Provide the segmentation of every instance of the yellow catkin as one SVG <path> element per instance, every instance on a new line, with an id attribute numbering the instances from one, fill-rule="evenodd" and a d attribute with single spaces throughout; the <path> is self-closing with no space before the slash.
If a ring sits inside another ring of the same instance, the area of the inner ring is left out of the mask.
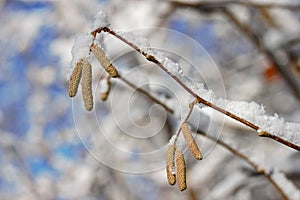
<path id="1" fill-rule="evenodd" d="M 93 107 L 93 103 L 92 86 L 92 67 L 90 63 L 85 60 L 83 61 L 82 70 L 82 92 L 84 103 L 86 110 L 91 111 Z"/>
<path id="2" fill-rule="evenodd" d="M 118 72 L 111 62 L 110 61 L 106 56 L 101 47 L 97 46 L 98 45 L 93 45 L 91 48 L 91 50 L 95 56 L 102 66 L 107 72 L 111 77 L 118 77 Z"/>
<path id="3" fill-rule="evenodd" d="M 193 138 L 189 127 L 187 123 L 185 121 L 182 125 L 182 130 L 184 138 L 190 150 L 193 155 L 197 160 L 201 160 L 203 158 L 202 154 L 199 149 L 197 144 Z"/>
<path id="4" fill-rule="evenodd" d="M 176 176 L 178 188 L 182 191 L 186 189 L 187 188 L 186 181 L 186 170 L 185 161 L 182 153 L 177 147 L 175 152 L 176 164 Z"/>
<path id="5" fill-rule="evenodd" d="M 83 59 L 80 59 L 76 64 L 76 65 L 70 77 L 69 88 L 69 95 L 70 97 L 74 97 L 77 93 L 79 84 L 81 79 L 82 71 L 82 65 Z"/>
<path id="6" fill-rule="evenodd" d="M 168 182 L 170 185 L 174 185 L 176 183 L 175 166 L 175 152 L 176 148 L 175 145 L 170 145 L 168 148 L 166 156 L 166 169 Z"/>

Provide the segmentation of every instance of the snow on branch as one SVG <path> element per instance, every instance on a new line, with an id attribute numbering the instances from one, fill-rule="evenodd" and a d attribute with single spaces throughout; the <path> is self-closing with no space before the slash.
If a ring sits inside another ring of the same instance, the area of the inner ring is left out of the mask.
<path id="1" fill-rule="evenodd" d="M 195 81 L 191 78 L 184 75 L 180 65 L 169 58 L 161 52 L 149 47 L 149 41 L 140 35 L 138 36 L 132 33 L 120 32 L 116 32 L 108 27 L 107 16 L 103 12 L 99 12 L 95 18 L 92 28 L 96 28 L 89 34 L 83 34 L 77 38 L 77 39 L 72 50 L 72 54 L 73 58 L 71 63 L 72 67 L 80 59 L 84 57 L 88 57 L 90 53 L 90 48 L 95 41 L 101 44 L 101 41 L 97 41 L 97 33 L 106 32 L 116 37 L 146 57 L 147 60 L 154 63 L 167 73 L 189 93 L 196 98 L 198 102 L 210 107 L 244 124 L 257 131 L 259 136 L 269 137 L 281 143 L 291 147 L 297 150 L 300 150 L 300 124 L 294 123 L 286 122 L 276 114 L 273 116 L 268 116 L 265 112 L 264 107 L 253 102 L 234 101 L 218 98 L 214 95 L 213 91 L 205 89 L 203 84 Z"/>
<path id="2" fill-rule="evenodd" d="M 121 32 L 116 32 L 108 27 L 107 17 L 103 12 L 99 12 L 96 16 L 93 24 L 91 33 L 81 35 L 77 38 L 72 51 L 72 57 L 71 67 L 74 67 L 80 60 L 84 60 L 89 67 L 87 77 L 88 86 L 87 95 L 83 95 L 87 110 L 92 110 L 93 107 L 91 81 L 92 73 L 90 61 L 90 54 L 93 53 L 101 65 L 108 73 L 108 82 L 110 77 L 119 79 L 148 97 L 154 102 L 163 106 L 168 112 L 173 113 L 173 110 L 147 92 L 137 87 L 117 73 L 111 73 L 112 70 L 117 70 L 101 47 L 103 42 L 99 36 L 101 32 L 109 33 L 129 46 L 134 49 L 142 55 L 149 61 L 155 64 L 172 78 L 195 99 L 190 105 L 190 110 L 181 126 L 178 130 L 176 135 L 169 141 L 179 150 L 180 145 L 176 143 L 179 133 L 183 132 L 184 138 L 195 158 L 201 160 L 202 155 L 197 145 L 192 136 L 187 122 L 192 112 L 194 105 L 205 105 L 230 117 L 257 131 L 259 136 L 269 137 L 285 145 L 300 151 L 300 124 L 294 123 L 286 122 L 276 114 L 273 116 L 268 116 L 265 111 L 263 106 L 254 102 L 236 101 L 232 101 L 225 99 L 217 98 L 213 91 L 206 89 L 203 83 L 199 83 L 195 81 L 190 77 L 184 75 L 183 71 L 179 64 L 167 57 L 164 53 L 150 47 L 149 42 L 146 38 L 131 33 Z M 283 194 L 287 193 L 293 198 L 299 199 L 299 192 L 295 186 L 285 178 L 284 174 L 276 172 L 270 176 L 264 171 L 260 171 L 258 166 L 236 151 L 232 149 L 230 150 L 235 153 L 240 157 L 246 160 L 259 172 L 267 176 L 276 188 L 278 184 L 279 191 L 284 190 Z M 176 177 L 180 190 L 186 190 L 186 180 L 184 159 L 182 154 L 177 152 L 175 155 L 179 155 L 180 159 L 177 158 L 171 162 L 176 161 Z M 109 86 L 103 85 L 103 92 L 109 91 Z M 169 180 L 170 184 L 174 184 L 174 180 Z M 226 148 L 230 149 L 228 145 L 223 144 Z"/>
<path id="3" fill-rule="evenodd" d="M 166 72 L 176 81 L 189 93 L 193 96 L 198 99 L 199 102 L 216 110 L 244 124 L 257 131 L 259 136 L 269 137 L 283 144 L 300 151 L 300 124 L 294 123 L 286 122 L 276 114 L 273 116 L 268 116 L 265 112 L 263 107 L 254 102 L 232 101 L 216 97 L 213 91 L 205 89 L 203 84 L 196 82 L 191 78 L 184 75 L 180 66 L 162 53 L 150 48 L 143 50 L 136 45 L 132 43 L 112 30 L 106 27 L 106 28 L 96 30 L 99 34 L 102 31 L 110 33 L 127 44 L 146 57 L 150 61 L 158 65 L 163 70 Z M 131 36 L 131 41 L 132 40 L 132 33 Z"/>
<path id="4" fill-rule="evenodd" d="M 281 118 L 276 114 L 273 116 L 268 116 L 265 111 L 263 106 L 258 104 L 254 102 L 236 101 L 232 101 L 224 99 L 216 99 L 215 104 L 248 121 L 254 124 L 260 128 L 257 130 L 258 134 L 262 134 L 262 137 L 265 131 L 273 135 L 295 144 L 300 145 L 300 124 L 296 123 L 287 122 L 282 118 Z"/>

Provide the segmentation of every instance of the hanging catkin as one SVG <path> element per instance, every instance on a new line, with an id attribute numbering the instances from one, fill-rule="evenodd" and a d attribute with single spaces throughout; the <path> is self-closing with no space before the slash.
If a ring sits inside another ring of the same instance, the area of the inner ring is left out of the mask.
<path id="1" fill-rule="evenodd" d="M 186 189 L 186 170 L 185 161 L 182 153 L 177 147 L 175 152 L 176 162 L 176 176 L 178 188 L 182 191 Z"/>
<path id="2" fill-rule="evenodd" d="M 80 59 L 76 64 L 76 65 L 70 77 L 69 88 L 69 95 L 70 97 L 74 97 L 77 93 L 79 84 L 81 79 L 82 71 L 82 65 L 83 59 Z"/>
<path id="3" fill-rule="evenodd" d="M 175 152 L 176 148 L 175 145 L 170 145 L 172 146 L 169 146 L 167 151 L 166 158 L 166 169 L 168 182 L 170 185 L 174 185 L 176 183 L 175 166 Z"/>
<path id="4" fill-rule="evenodd" d="M 199 149 L 196 142 L 195 141 L 192 136 L 191 132 L 187 123 L 185 121 L 182 125 L 182 130 L 184 138 L 190 150 L 193 155 L 197 160 L 201 160 L 203 158 L 202 154 Z"/>
<path id="5" fill-rule="evenodd" d="M 85 60 L 84 59 L 82 66 L 82 92 L 84 103 L 86 110 L 91 111 L 93 107 L 93 103 L 92 88 L 92 67 L 90 63 Z"/>
<path id="6" fill-rule="evenodd" d="M 97 46 L 98 45 L 93 45 L 91 48 L 91 50 L 95 56 L 102 66 L 107 72 L 111 77 L 118 77 L 118 72 L 111 62 L 110 61 L 106 56 L 101 47 Z"/>

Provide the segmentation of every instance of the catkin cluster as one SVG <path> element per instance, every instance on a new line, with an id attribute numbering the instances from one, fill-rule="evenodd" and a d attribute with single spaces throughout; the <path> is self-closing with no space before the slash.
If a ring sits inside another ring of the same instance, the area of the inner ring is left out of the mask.
<path id="1" fill-rule="evenodd" d="M 92 82 L 92 67 L 90 63 L 91 62 L 88 62 L 86 58 L 81 58 L 76 64 L 76 65 L 70 77 L 69 88 L 69 96 L 72 97 L 76 96 L 78 89 L 80 81 L 81 81 L 83 99 L 86 110 L 90 111 L 93 109 L 93 105 Z M 106 71 L 109 75 L 111 77 L 119 77 L 118 72 L 111 62 L 110 61 L 106 56 L 102 48 L 96 45 L 92 45 L 90 49 L 93 53 L 101 65 Z M 108 80 L 108 90 L 100 95 L 100 98 L 104 101 L 106 100 L 109 94 L 110 86 L 109 77 Z"/>
<path id="2" fill-rule="evenodd" d="M 92 68 L 90 63 L 84 58 L 82 58 L 77 62 L 75 67 L 72 73 L 70 78 L 69 91 L 69 95 L 70 97 L 74 97 L 77 93 L 79 84 L 82 79 L 82 93 L 85 107 L 88 111 L 92 110 L 93 106 L 92 86 Z"/>
<path id="3" fill-rule="evenodd" d="M 177 181 L 178 188 L 182 191 L 186 189 L 187 188 L 186 181 L 186 169 L 184 157 L 182 153 L 179 148 L 177 148 L 175 144 L 169 146 L 167 151 L 166 158 L 166 170 L 168 182 L 170 185 L 174 185 Z M 202 153 L 201 152 L 197 144 L 193 138 L 191 132 L 191 131 L 186 121 L 181 125 L 181 129 L 185 140 L 191 152 L 196 159 L 199 160 L 203 159 Z"/>

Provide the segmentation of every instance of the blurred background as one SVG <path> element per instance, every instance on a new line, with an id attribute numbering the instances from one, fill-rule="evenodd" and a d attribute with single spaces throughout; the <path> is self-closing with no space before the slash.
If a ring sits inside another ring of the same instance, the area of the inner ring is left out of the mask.
<path id="1" fill-rule="evenodd" d="M 196 162 L 187 150 L 186 154 L 188 190 L 180 192 L 177 186 L 168 186 L 164 166 L 165 151 L 169 140 L 176 131 L 180 121 L 180 113 L 184 112 L 192 98 L 161 71 L 147 62 L 131 49 L 108 35 L 104 35 L 104 46 L 124 76 L 153 95 L 160 98 L 176 111 L 175 115 L 167 114 L 161 106 L 156 105 L 118 80 L 112 80 L 112 92 L 106 102 L 101 102 L 99 81 L 105 74 L 97 63 L 93 63 L 93 82 L 95 107 L 93 112 L 85 112 L 80 92 L 73 100 L 68 96 L 68 74 L 72 57 L 71 52 L 76 36 L 84 32 L 88 32 L 94 16 L 100 10 L 107 12 L 111 26 L 115 30 L 127 31 L 147 37 L 153 46 L 164 49 L 168 55 L 181 65 L 186 75 L 202 82 L 218 96 L 233 100 L 254 101 L 265 106 L 265 110 L 271 115 L 276 113 L 287 121 L 300 122 L 299 102 L 300 98 L 300 1 L 291 0 L 281 1 L 272 0 L 256 1 L 208 1 L 108 0 L 71 1 L 59 0 L 0 0 L 0 49 L 0 184 L 0 199 L 273 199 L 281 199 L 280 195 L 265 177 L 258 174 L 245 162 L 214 142 L 197 137 L 197 141 L 204 150 L 205 160 Z M 285 173 L 287 177 L 296 187 L 300 188 L 300 160 L 299 153 L 274 141 L 257 137 L 252 131 L 231 121 L 223 124 L 201 113 L 201 118 L 195 115 L 194 120 L 201 128 L 229 143 L 266 169 L 276 169 Z"/>

